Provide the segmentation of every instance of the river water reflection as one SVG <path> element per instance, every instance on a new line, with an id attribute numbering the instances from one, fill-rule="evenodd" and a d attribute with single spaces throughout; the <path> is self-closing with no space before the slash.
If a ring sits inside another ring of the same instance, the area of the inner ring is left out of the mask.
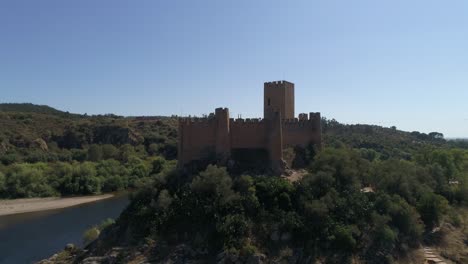
<path id="1" fill-rule="evenodd" d="M 82 236 L 85 230 L 94 225 L 98 224 L 107 218 L 117 218 L 129 202 L 127 195 L 119 195 L 111 198 L 67 208 L 40 212 L 36 212 L 5 216 L 0 216 L 0 264 L 34 263 L 36 261 L 46 258 L 63 249 L 67 243 L 71 243 L 82 246 Z"/>

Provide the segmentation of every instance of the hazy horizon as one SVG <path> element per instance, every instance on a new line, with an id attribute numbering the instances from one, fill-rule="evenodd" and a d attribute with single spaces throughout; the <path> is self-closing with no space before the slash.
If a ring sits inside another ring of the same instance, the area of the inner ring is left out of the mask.
<path id="1" fill-rule="evenodd" d="M 121 0 L 66 2 L 56 0 L 32 1 L 7 1 L 0 3 L 0 33 L 2 37 L 0 53 L 0 101 L 49 105 L 60 110 L 76 113 L 101 114 L 111 113 L 127 116 L 150 115 L 201 115 L 213 112 L 215 107 L 229 107 L 232 117 L 263 117 L 263 82 L 285 80 L 295 83 L 296 113 L 321 112 L 323 116 L 349 124 L 374 124 L 408 131 L 441 132 L 448 138 L 468 138 L 468 110 L 465 105 L 468 98 L 468 54 L 467 1 L 382 1 L 360 0 L 351 2 L 333 1 L 238 1 L 234 2 L 204 1 L 179 1 L 129 2 Z"/>

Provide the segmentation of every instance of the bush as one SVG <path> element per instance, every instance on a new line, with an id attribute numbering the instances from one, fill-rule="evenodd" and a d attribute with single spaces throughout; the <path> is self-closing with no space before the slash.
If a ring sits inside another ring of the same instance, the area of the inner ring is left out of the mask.
<path id="1" fill-rule="evenodd" d="M 101 231 L 105 229 L 114 224 L 115 224 L 115 220 L 112 219 L 112 218 L 108 218 L 104 220 L 99 224 L 98 229 Z"/>
<path id="2" fill-rule="evenodd" d="M 15 165 L 10 169 L 6 175 L 5 184 L 6 188 L 5 189 L 7 196 L 11 198 L 19 198 L 42 197 L 52 196 L 57 195 L 57 192 L 49 185 L 47 177 L 44 172 L 47 165 L 40 163 L 37 164 L 21 164 Z"/>
<path id="3" fill-rule="evenodd" d="M 432 193 L 425 193 L 418 202 L 417 208 L 421 216 L 421 219 L 425 222 L 426 228 L 430 230 L 436 226 L 440 224 L 443 216 L 448 212 L 449 208 L 448 201 L 443 197 L 439 195 Z"/>
<path id="4" fill-rule="evenodd" d="M 97 176 L 96 169 L 94 163 L 87 162 L 80 164 L 74 164 L 72 168 L 71 174 L 67 174 L 67 176 L 63 178 L 60 188 L 63 194 L 68 194 L 66 195 L 75 194 L 79 194 L 83 195 L 90 194 L 95 194 L 100 193 L 101 189 L 101 179 Z"/>
<path id="5" fill-rule="evenodd" d="M 102 152 L 102 158 L 105 159 L 113 159 L 117 158 L 118 153 L 118 149 L 114 146 L 109 144 L 105 144 L 101 146 Z"/>
<path id="6" fill-rule="evenodd" d="M 196 177 L 194 179 L 191 184 L 191 188 L 194 192 L 199 193 L 205 195 L 216 197 L 222 197 L 226 198 L 233 194 L 231 189 L 232 181 L 226 170 L 226 168 L 222 167 L 218 167 L 213 165 L 209 165 L 206 170 L 202 172 Z"/>
<path id="7" fill-rule="evenodd" d="M 89 147 L 87 156 L 89 161 L 91 161 L 95 162 L 99 161 L 103 158 L 103 154 L 101 146 L 93 144 Z"/>
<path id="8" fill-rule="evenodd" d="M 108 218 L 104 220 L 97 226 L 94 226 L 86 230 L 83 235 L 83 241 L 85 245 L 90 243 L 97 239 L 102 231 L 107 228 L 115 224 L 115 222 L 112 218 Z"/>
<path id="9" fill-rule="evenodd" d="M 244 243 L 244 239 L 248 232 L 250 224 L 249 223 L 245 216 L 238 214 L 233 215 L 228 215 L 222 219 L 221 223 L 217 227 L 217 229 L 222 238 L 224 242 L 224 247 L 227 248 L 233 247 L 236 248 L 240 248 Z"/>
<path id="10" fill-rule="evenodd" d="M 88 244 L 92 242 L 98 238 L 100 233 L 100 230 L 95 226 L 88 229 L 84 232 L 83 237 L 84 244 Z"/>
<path id="11" fill-rule="evenodd" d="M 162 190 L 159 194 L 157 201 L 157 207 L 160 209 L 164 210 L 168 209 L 171 204 L 173 200 L 168 190 Z"/>
<path id="12" fill-rule="evenodd" d="M 333 234 L 333 242 L 335 249 L 346 252 L 352 252 L 355 248 L 357 243 L 353 236 L 352 229 L 351 227 L 341 226 L 337 226 Z"/>
<path id="13" fill-rule="evenodd" d="M 151 174 L 157 174 L 161 172 L 164 168 L 165 163 L 165 159 L 161 157 L 156 157 L 152 162 L 152 169 Z"/>
<path id="14" fill-rule="evenodd" d="M 9 165 L 14 164 L 14 163 L 19 161 L 20 160 L 18 155 L 15 153 L 10 153 L 12 152 L 5 154 L 1 155 L 0 160 L 4 165 Z"/>
<path id="15" fill-rule="evenodd" d="M 6 192 L 5 194 L 6 188 L 6 179 L 5 175 L 1 172 L 0 173 L 0 197 L 6 197 Z"/>

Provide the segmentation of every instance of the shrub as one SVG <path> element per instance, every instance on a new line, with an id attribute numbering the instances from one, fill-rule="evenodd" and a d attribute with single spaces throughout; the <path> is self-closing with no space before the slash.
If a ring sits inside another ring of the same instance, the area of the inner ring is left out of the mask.
<path id="1" fill-rule="evenodd" d="M 104 220 L 99 224 L 98 229 L 101 231 L 114 224 L 115 224 L 115 220 L 111 218 L 108 218 Z"/>
<path id="2" fill-rule="evenodd" d="M 243 245 L 244 239 L 248 232 L 249 226 L 249 222 L 244 216 L 239 214 L 233 215 L 228 215 L 222 219 L 221 223 L 218 225 L 217 229 L 223 239 L 225 248 L 236 247 L 234 248 L 239 248 Z"/>
<path id="3" fill-rule="evenodd" d="M 443 216 L 448 212 L 449 208 L 448 201 L 443 197 L 439 195 L 432 193 L 425 193 L 418 202 L 417 207 L 422 219 L 429 230 L 438 225 L 441 221 Z"/>
<path id="4" fill-rule="evenodd" d="M 110 144 L 105 144 L 101 146 L 102 152 L 102 158 L 105 159 L 113 159 L 117 158 L 118 153 L 118 149 L 114 146 Z"/>
<path id="5" fill-rule="evenodd" d="M 157 174 L 161 172 L 163 170 L 165 163 L 165 159 L 161 157 L 156 157 L 152 162 L 152 169 L 151 173 L 153 174 Z"/>
<path id="6" fill-rule="evenodd" d="M 88 160 L 96 162 L 101 160 L 103 158 L 103 154 L 101 146 L 94 144 L 90 146 L 88 150 L 88 156 L 87 154 Z"/>
<path id="7" fill-rule="evenodd" d="M 84 244 L 88 244 L 92 242 L 98 238 L 99 237 L 100 231 L 98 228 L 98 227 L 95 226 L 88 229 L 84 232 L 83 237 Z"/>
<path id="8" fill-rule="evenodd" d="M 210 196 L 222 197 L 226 198 L 233 193 L 231 189 L 232 181 L 226 170 L 226 168 L 222 167 L 218 167 L 213 165 L 209 165 L 206 170 L 202 172 L 196 177 L 194 179 L 191 184 L 191 188 L 194 192 Z"/>
<path id="9" fill-rule="evenodd" d="M 350 252 L 352 252 L 355 248 L 357 243 L 353 236 L 351 228 L 346 226 L 337 226 L 333 234 L 333 243 L 335 248 L 341 251 Z"/>
<path id="10" fill-rule="evenodd" d="M 46 164 L 39 163 L 37 164 L 21 164 L 15 165 L 10 169 L 6 175 L 5 183 L 6 187 L 6 192 L 10 198 L 15 198 L 42 197 L 53 196 L 58 193 L 48 184 L 47 178 L 44 172 Z"/>
<path id="11" fill-rule="evenodd" d="M 157 201 L 157 207 L 164 210 L 169 208 L 169 207 L 171 204 L 173 199 L 172 198 L 168 190 L 162 190 L 159 194 Z"/>
<path id="12" fill-rule="evenodd" d="M 0 197 L 6 197 L 6 192 L 5 194 L 6 186 L 6 180 L 5 176 L 1 171 L 0 174 Z"/>

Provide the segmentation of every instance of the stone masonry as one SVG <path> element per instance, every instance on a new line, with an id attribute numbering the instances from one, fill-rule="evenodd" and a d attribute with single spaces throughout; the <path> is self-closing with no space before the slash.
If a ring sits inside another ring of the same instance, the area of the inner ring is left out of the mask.
<path id="1" fill-rule="evenodd" d="M 236 119 L 230 118 L 228 108 L 217 108 L 214 114 L 204 118 L 179 118 L 178 165 L 181 167 L 193 161 L 202 160 L 208 157 L 215 157 L 218 162 L 223 164 L 230 160 L 232 150 L 239 149 L 265 149 L 268 153 L 271 168 L 275 171 L 280 171 L 284 170 L 283 152 L 285 148 L 298 146 L 303 147 L 314 144 L 320 149 L 322 144 L 321 129 L 321 118 L 320 113 L 299 114 L 297 119 L 294 115 L 294 84 L 286 81 L 264 82 L 264 119 L 240 118 Z"/>

